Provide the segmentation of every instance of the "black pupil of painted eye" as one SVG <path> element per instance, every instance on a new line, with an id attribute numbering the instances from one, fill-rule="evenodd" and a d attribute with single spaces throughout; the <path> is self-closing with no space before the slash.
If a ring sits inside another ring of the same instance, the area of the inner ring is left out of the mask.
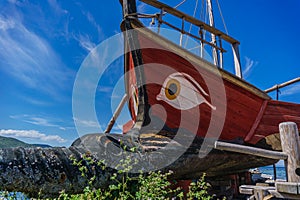
<path id="1" fill-rule="evenodd" d="M 172 95 L 176 94 L 177 90 L 177 85 L 175 83 L 171 83 L 169 86 L 168 91 L 170 95 Z"/>

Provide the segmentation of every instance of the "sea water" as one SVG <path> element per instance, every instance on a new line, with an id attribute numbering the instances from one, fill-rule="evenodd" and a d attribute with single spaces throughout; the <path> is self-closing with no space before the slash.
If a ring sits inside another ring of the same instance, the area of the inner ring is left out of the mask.
<path id="1" fill-rule="evenodd" d="M 286 180 L 286 174 L 285 167 L 280 166 L 276 166 L 276 172 L 277 176 L 276 179 L 285 180 Z M 274 171 L 273 166 L 268 166 L 264 167 L 260 167 L 259 169 L 262 174 L 272 175 L 273 179 L 275 178 L 274 175 Z"/>

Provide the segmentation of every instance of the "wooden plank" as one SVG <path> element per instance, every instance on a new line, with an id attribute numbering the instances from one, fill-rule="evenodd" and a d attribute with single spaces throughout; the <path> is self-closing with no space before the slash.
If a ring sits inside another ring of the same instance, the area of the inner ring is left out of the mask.
<path id="1" fill-rule="evenodd" d="M 272 92 L 273 91 L 287 86 L 295 83 L 300 81 L 300 77 L 298 77 L 296 78 L 281 84 L 275 85 L 274 86 L 270 88 L 265 90 L 266 93 Z"/>
<path id="2" fill-rule="evenodd" d="M 287 171 L 287 178 L 288 182 L 300 182 L 300 177 L 298 173 L 297 175 L 297 170 L 299 173 L 300 165 L 300 142 L 298 129 L 296 123 L 292 122 L 284 122 L 279 125 L 280 135 L 282 148 L 283 152 L 289 155 L 287 160 L 285 163 Z"/>
<path id="3" fill-rule="evenodd" d="M 202 59 L 183 48 L 182 48 L 166 39 L 162 37 L 147 29 L 143 28 L 144 27 L 140 22 L 136 20 L 131 20 L 133 28 L 137 28 L 136 30 L 142 34 L 142 37 L 146 37 L 148 39 L 152 41 L 152 43 L 160 44 L 160 46 L 173 52 L 189 61 L 189 62 L 196 63 L 204 69 L 208 71 L 217 75 L 221 75 L 224 80 L 226 80 L 239 87 L 241 87 L 262 98 L 265 99 L 270 99 L 270 97 L 264 92 L 247 82 L 242 79 L 239 78 L 224 70 L 216 68 L 214 65 Z M 149 46 L 153 48 L 153 45 Z"/>
<path id="4" fill-rule="evenodd" d="M 161 89 L 161 86 L 168 75 L 174 72 L 174 71 L 187 73 L 193 77 L 203 88 L 206 91 L 211 95 L 219 95 L 219 87 L 212 85 L 217 85 L 218 80 L 215 75 L 197 65 L 194 66 L 189 62 L 180 56 L 170 51 L 168 51 L 157 45 L 155 45 L 153 49 L 147 48 L 143 48 L 143 56 L 145 76 L 146 77 L 148 100 L 151 105 L 160 104 L 163 102 L 157 102 L 156 97 L 159 93 Z M 242 89 L 228 81 L 224 81 L 227 99 L 227 108 L 226 121 L 224 127 L 224 134 L 222 134 L 222 140 L 233 140 L 237 138 L 244 138 L 245 136 L 250 130 L 259 112 L 264 100 L 256 96 L 247 90 Z M 206 114 L 202 112 L 207 110 L 204 105 L 201 105 L 200 111 L 201 121 L 198 135 L 204 136 L 206 128 L 201 128 L 205 123 L 209 124 L 211 116 L 210 108 Z M 173 128 L 180 124 L 182 126 L 176 118 L 180 119 L 180 117 L 173 114 L 178 111 L 171 112 L 174 116 L 169 116 L 167 121 L 172 124 Z M 195 116 L 191 113 L 188 118 L 185 118 L 184 121 L 188 121 L 189 124 L 194 122 Z M 204 77 L 209 80 L 211 90 L 208 92 L 207 84 L 202 77 Z M 217 98 L 217 105 L 226 104 L 226 101 L 219 101 L 223 98 Z M 145 38 L 140 38 L 141 43 L 146 44 L 151 42 Z M 274 128 L 278 129 L 277 124 Z M 208 119 L 204 119 L 207 115 Z M 152 83 L 158 83 L 156 84 L 150 84 Z"/>
<path id="5" fill-rule="evenodd" d="M 253 155 L 268 158 L 281 160 L 279 159 L 287 159 L 288 155 L 285 153 L 274 151 L 267 150 L 259 148 L 251 147 L 248 146 L 235 144 L 217 141 L 215 142 L 215 146 L 214 148 L 219 150 L 223 150 L 227 151 L 240 153 Z"/>
<path id="6" fill-rule="evenodd" d="M 156 0 L 140 0 L 143 2 L 150 5 L 155 7 L 159 9 L 163 9 L 164 11 L 182 19 L 183 18 L 188 22 L 189 22 L 199 27 L 201 27 L 205 30 L 209 31 L 209 32 L 215 34 L 213 35 L 219 36 L 226 41 L 232 44 L 240 44 L 238 43 L 240 42 L 233 38 L 219 30 L 201 21 L 196 19 L 193 17 L 171 7 L 167 5 Z"/>
<path id="7" fill-rule="evenodd" d="M 256 188 L 258 189 L 254 189 L 254 193 L 255 199 L 260 200 L 265 200 L 265 197 L 269 194 L 267 190 L 263 188 Z"/>
<path id="8" fill-rule="evenodd" d="M 291 194 L 281 193 L 277 192 L 279 191 L 273 190 L 269 190 L 271 191 L 267 191 L 274 196 L 274 197 L 282 199 L 293 199 L 298 200 L 300 199 L 300 195 Z"/>
<path id="9" fill-rule="evenodd" d="M 292 103 L 288 102 L 284 102 L 280 101 L 270 100 L 268 104 L 268 106 L 265 113 L 267 115 L 278 115 L 278 113 L 284 113 L 285 115 L 289 115 L 300 116 L 300 104 Z"/>
<path id="10" fill-rule="evenodd" d="M 298 187 L 299 187 L 299 183 L 291 182 L 276 182 L 275 185 L 277 191 L 281 193 L 295 194 L 299 194 Z"/>
<path id="11" fill-rule="evenodd" d="M 248 185 L 241 185 L 239 188 L 239 192 L 242 194 L 246 194 L 250 195 L 254 194 L 255 189 L 256 191 L 260 190 L 267 191 L 271 190 L 275 190 L 275 187 L 269 186 L 264 186 Z"/>
<path id="12" fill-rule="evenodd" d="M 239 193 L 243 194 L 252 195 L 253 193 L 253 188 L 248 188 L 240 186 L 239 189 Z"/>
<path id="13" fill-rule="evenodd" d="M 260 123 L 262 118 L 268 102 L 269 101 L 265 100 L 262 105 L 259 113 L 257 116 L 255 121 L 250 131 L 247 135 L 245 139 L 245 141 L 250 141 L 253 136 L 255 132 L 255 131 Z"/>

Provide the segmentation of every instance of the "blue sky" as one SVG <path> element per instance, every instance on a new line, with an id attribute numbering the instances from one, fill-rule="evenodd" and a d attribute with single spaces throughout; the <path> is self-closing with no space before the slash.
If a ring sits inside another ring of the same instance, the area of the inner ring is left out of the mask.
<path id="1" fill-rule="evenodd" d="M 74 119 L 86 129 L 86 133 L 99 132 L 94 121 L 83 120 L 73 117 L 72 110 L 72 92 L 76 75 L 82 63 L 91 50 L 103 41 L 120 32 L 120 24 L 122 19 L 121 8 L 118 0 L 106 1 L 95 1 L 21 0 L 0 0 L 0 104 L 1 108 L 0 117 L 0 135 L 14 137 L 30 143 L 44 143 L 56 146 L 69 146 L 78 136 L 74 123 Z M 291 79 L 300 76 L 299 69 L 300 25 L 300 18 L 298 13 L 300 8 L 300 1 L 296 0 L 281 1 L 277 0 L 253 0 L 249 1 L 231 0 L 219 0 L 219 1 L 229 34 L 241 42 L 240 51 L 243 70 L 245 79 L 260 89 L 266 89 L 274 85 Z M 122 89 L 118 89 L 117 95 L 112 95 L 115 84 L 119 81 L 123 71 L 122 59 L 117 59 L 106 71 L 99 83 L 96 96 L 96 111 L 100 126 L 104 129 L 112 113 L 111 105 L 115 105 L 122 95 Z M 300 84 L 296 84 L 281 90 L 280 99 L 300 103 Z M 192 12 L 194 8 L 194 1 L 188 0 L 179 9 L 187 9 Z M 138 7 L 140 12 L 153 12 L 139 2 Z M 175 6 L 182 0 L 172 0 L 170 5 Z M 224 30 L 221 21 L 216 19 L 217 26 Z M 123 119 L 118 124 L 125 122 L 127 117 L 125 109 Z M 275 97 L 274 92 L 269 95 Z M 115 127 L 114 132 L 118 131 Z"/>

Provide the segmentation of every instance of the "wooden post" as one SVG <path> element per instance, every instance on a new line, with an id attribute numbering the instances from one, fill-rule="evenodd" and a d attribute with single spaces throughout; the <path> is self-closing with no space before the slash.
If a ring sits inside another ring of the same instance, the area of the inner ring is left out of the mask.
<path id="1" fill-rule="evenodd" d="M 122 109 L 127 101 L 128 99 L 128 98 L 127 94 L 124 94 L 123 99 L 122 97 L 121 101 L 115 111 L 105 131 L 103 132 L 105 133 L 109 133 L 114 125 L 116 120 L 120 114 L 122 110 Z"/>
<path id="2" fill-rule="evenodd" d="M 280 134 L 282 149 L 282 151 L 288 155 L 288 159 L 286 160 L 285 161 L 285 165 L 287 173 L 287 181 L 290 182 L 296 182 L 300 183 L 300 178 L 299 174 L 300 166 L 300 146 L 299 134 L 298 129 L 296 123 L 292 122 L 284 122 L 279 125 Z"/>

